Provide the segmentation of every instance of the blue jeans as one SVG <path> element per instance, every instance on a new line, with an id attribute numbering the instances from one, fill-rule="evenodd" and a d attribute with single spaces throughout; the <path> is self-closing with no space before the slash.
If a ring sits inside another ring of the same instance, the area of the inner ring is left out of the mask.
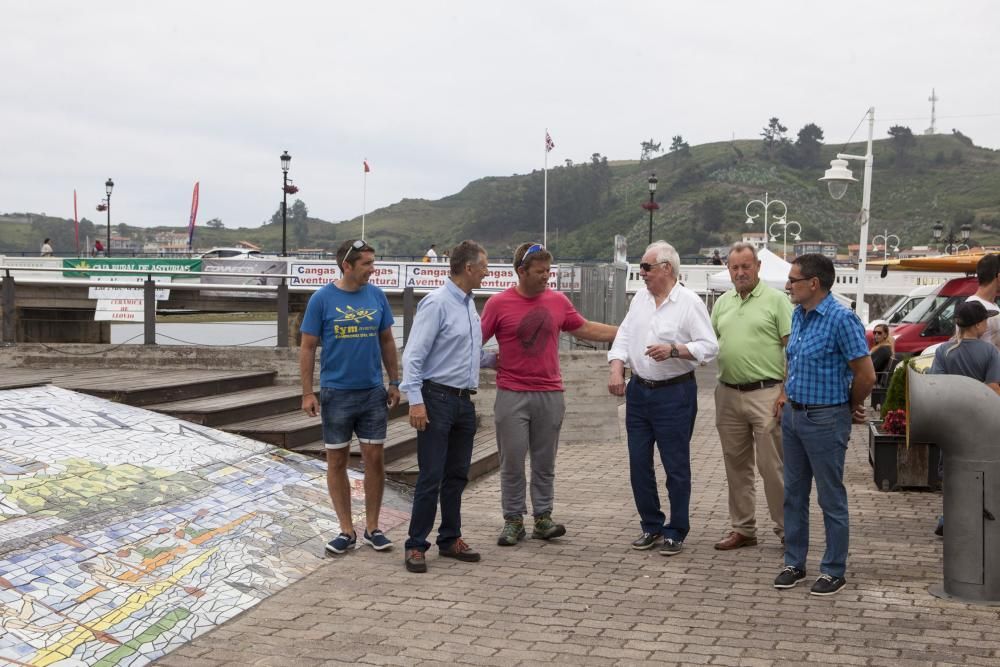
<path id="1" fill-rule="evenodd" d="M 649 388 L 631 380 L 626 387 L 626 424 L 630 469 L 630 480 L 636 506 L 640 517 L 642 532 L 661 535 L 682 542 L 690 530 L 689 509 L 691 491 L 690 442 L 697 410 L 697 386 L 694 380 L 656 388 Z M 653 449 L 654 441 L 659 451 L 660 459 L 667 476 L 666 485 L 670 507 L 670 523 L 664 524 L 665 516 L 661 509 L 653 461 Z"/>
<path id="2" fill-rule="evenodd" d="M 461 535 L 461 497 L 468 480 L 468 474 L 476 429 L 476 416 L 474 404 L 468 396 L 461 397 L 424 385 L 422 391 L 428 422 L 426 429 L 417 433 L 417 446 L 419 473 L 415 489 L 408 536 L 404 548 L 425 551 L 431 546 L 427 539 L 433 528 L 439 499 L 441 508 L 441 521 L 436 542 L 439 548 L 448 550 Z"/>
<path id="3" fill-rule="evenodd" d="M 383 444 L 386 438 L 388 413 L 387 404 L 387 392 L 384 386 L 380 385 L 369 389 L 353 390 L 340 390 L 332 388 L 321 388 L 320 398 L 323 433 L 324 441 L 327 449 L 340 449 L 349 446 L 352 439 L 352 435 L 356 433 L 360 442 L 372 444 Z"/>
<path id="4" fill-rule="evenodd" d="M 845 574 L 849 543 L 849 516 L 847 495 L 843 480 L 846 451 L 851 431 L 851 411 L 848 403 L 816 409 L 794 410 L 790 403 L 785 403 L 782 417 L 782 430 L 784 454 L 784 470 L 785 564 L 805 570 L 809 544 L 809 508 L 812 483 L 815 478 L 818 499 L 823 515 L 826 539 L 826 548 L 820 566 L 821 573 L 842 578 Z"/>

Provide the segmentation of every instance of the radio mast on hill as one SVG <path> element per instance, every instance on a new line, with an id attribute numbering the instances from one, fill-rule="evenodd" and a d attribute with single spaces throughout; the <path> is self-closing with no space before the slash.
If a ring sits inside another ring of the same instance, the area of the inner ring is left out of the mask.
<path id="1" fill-rule="evenodd" d="M 932 87 L 932 95 L 927 99 L 932 103 L 931 114 L 931 123 L 929 128 L 923 133 L 926 135 L 930 135 L 935 134 L 936 118 L 936 102 L 939 98 L 936 97 L 935 91 Z"/>

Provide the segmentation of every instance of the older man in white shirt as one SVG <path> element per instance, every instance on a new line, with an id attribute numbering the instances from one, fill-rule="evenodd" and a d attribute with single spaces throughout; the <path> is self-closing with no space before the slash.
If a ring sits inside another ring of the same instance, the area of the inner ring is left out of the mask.
<path id="1" fill-rule="evenodd" d="M 609 390 L 613 395 L 626 395 L 626 425 L 630 465 L 630 480 L 641 523 L 641 534 L 632 544 L 633 549 L 650 549 L 663 537 L 661 555 L 672 556 L 680 553 L 689 530 L 689 505 L 691 489 L 690 442 L 697 410 L 697 390 L 694 371 L 698 364 L 714 359 L 719 349 L 706 306 L 698 295 L 678 282 L 680 263 L 676 250 L 663 240 L 649 245 L 640 262 L 640 274 L 647 287 L 637 292 L 608 355 L 610 365 Z M 652 465 L 655 442 L 667 477 L 666 485 L 670 506 L 669 522 L 661 508 L 655 473 Z M 633 371 L 626 390 L 623 372 L 626 362 Z"/>

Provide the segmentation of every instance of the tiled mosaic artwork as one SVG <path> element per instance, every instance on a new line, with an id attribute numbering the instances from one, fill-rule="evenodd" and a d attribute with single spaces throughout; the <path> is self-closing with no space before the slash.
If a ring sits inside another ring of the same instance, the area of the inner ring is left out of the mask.
<path id="1" fill-rule="evenodd" d="M 318 567 L 324 557 L 323 545 L 340 529 L 327 499 L 324 463 L 235 435 L 50 386 L 0 391 L 0 663 L 15 665 L 143 665 L 228 619 Z M 385 506 L 381 523 L 388 529 L 407 519 L 406 513 Z M 354 511 L 363 512 L 362 476 L 352 472 Z"/>

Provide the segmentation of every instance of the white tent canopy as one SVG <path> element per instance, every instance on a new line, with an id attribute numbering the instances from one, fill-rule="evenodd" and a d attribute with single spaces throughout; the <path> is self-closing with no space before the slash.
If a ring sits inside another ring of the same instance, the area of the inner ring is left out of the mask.
<path id="1" fill-rule="evenodd" d="M 761 261 L 760 278 L 767 285 L 783 291 L 787 280 L 791 264 L 765 248 L 758 251 L 758 257 Z M 709 288 L 718 291 L 726 291 L 733 288 L 728 268 L 709 277 Z"/>

